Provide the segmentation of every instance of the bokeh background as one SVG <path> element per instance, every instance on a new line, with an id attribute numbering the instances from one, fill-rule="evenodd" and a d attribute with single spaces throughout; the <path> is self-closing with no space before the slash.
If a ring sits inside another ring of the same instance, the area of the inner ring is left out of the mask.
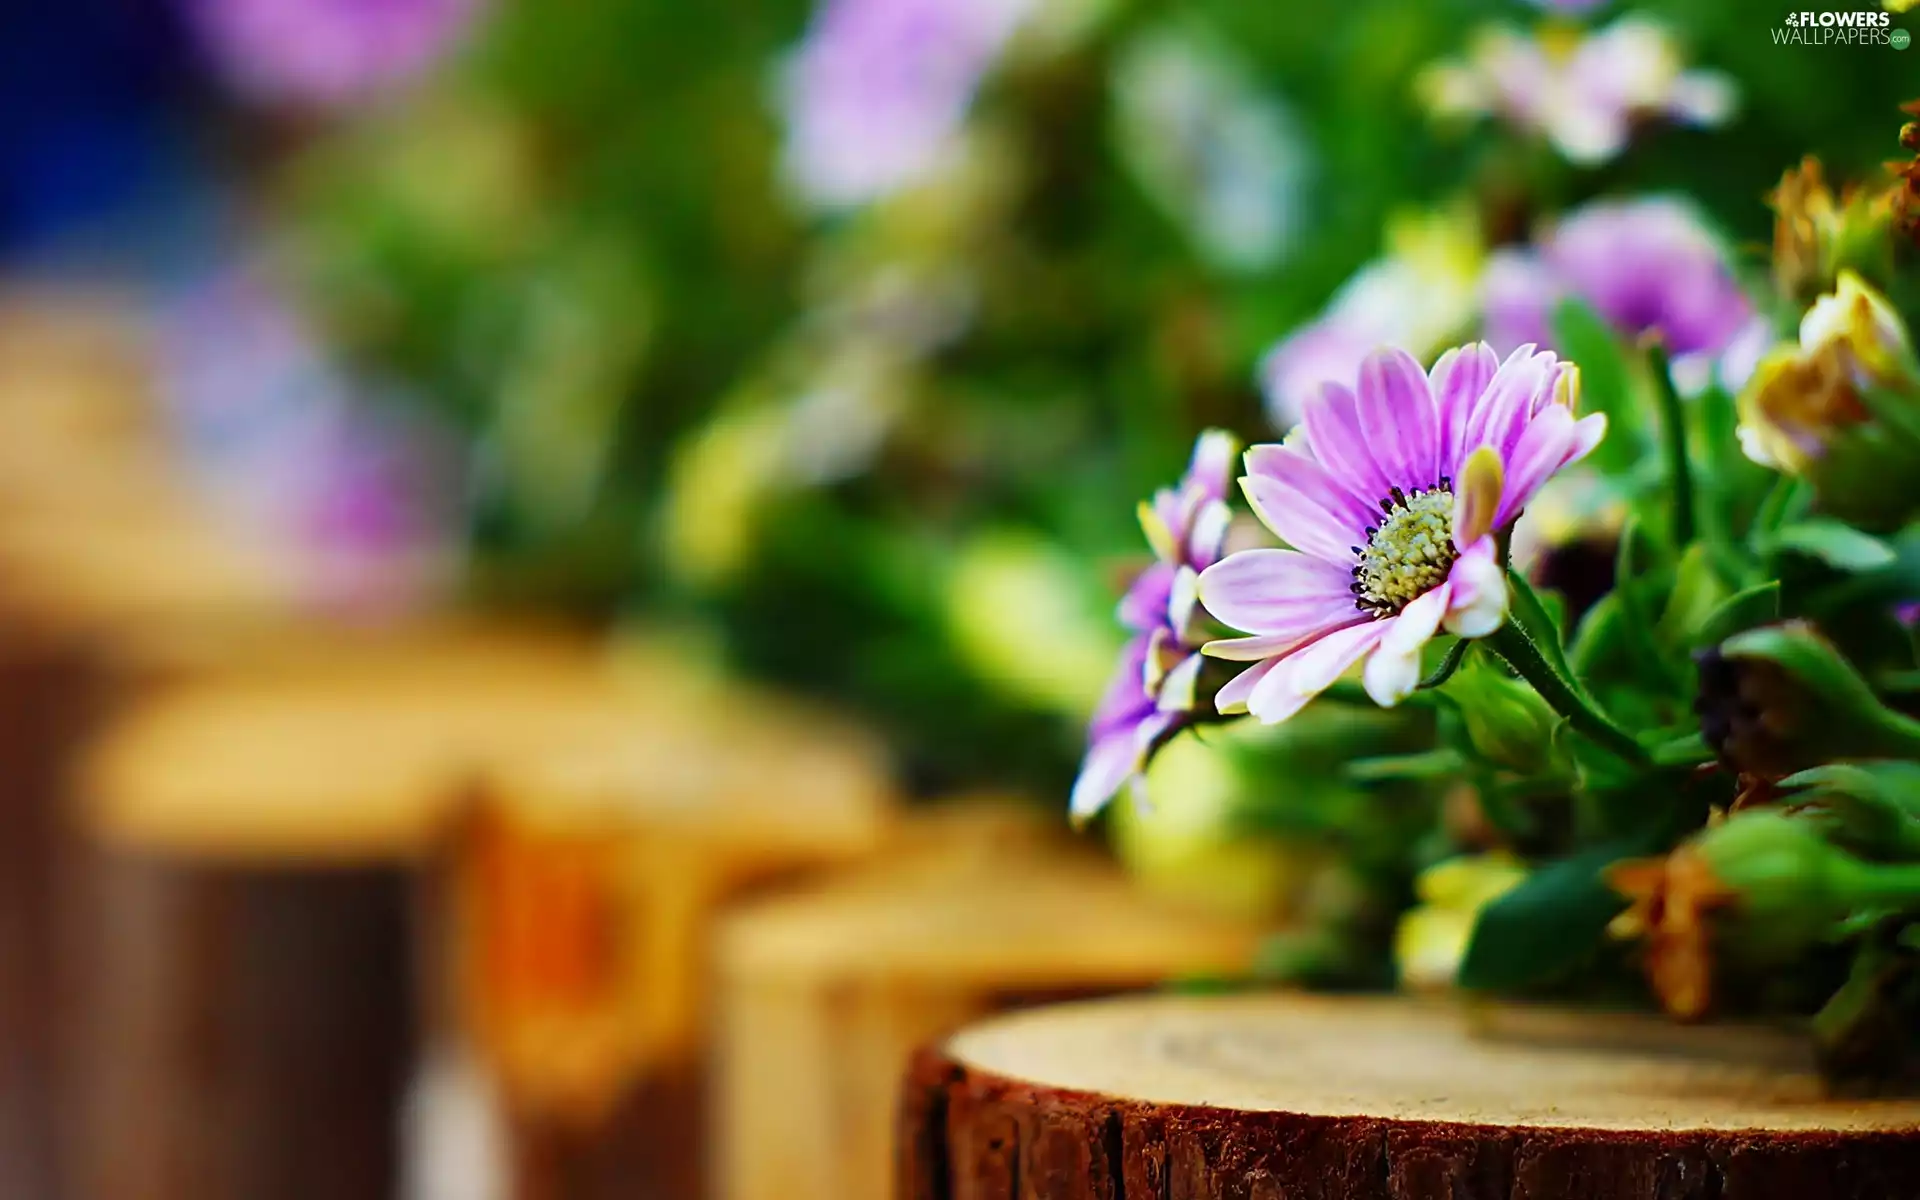
<path id="1" fill-rule="evenodd" d="M 13 0 L 0 14 L 0 792 L 0 1194 L 25 1197 L 885 1196 L 890 1087 L 914 1041 L 990 1008 L 1118 988 L 1296 975 L 1383 985 L 1373 957 L 1405 902 L 1425 811 L 1320 768 L 1401 745 L 1404 723 L 1347 719 L 1158 761 L 1154 807 L 1069 839 L 1061 814 L 1118 645 L 1116 587 L 1144 558 L 1134 504 L 1177 475 L 1200 429 L 1276 437 L 1289 403 L 1263 357 L 1341 298 L 1421 355 L 1477 331 L 1481 265 L 1551 216 L 1603 195 L 1674 194 L 1694 204 L 1757 296 L 1768 271 L 1769 189 L 1811 150 L 1836 180 L 1878 178 L 1915 75 L 1892 48 L 1779 45 L 1786 4 L 1699 0 L 1539 8 L 1511 0 L 250 0 Z M 1635 108 L 1630 147 L 1451 110 L 1445 63 L 1481 63 L 1532 112 L 1696 77 L 1673 119 Z M 1539 48 L 1534 67 L 1499 60 L 1493 28 Z M 1612 56 L 1576 49 L 1626 25 Z M 1332 913 L 1341 938 L 1301 934 Z"/>

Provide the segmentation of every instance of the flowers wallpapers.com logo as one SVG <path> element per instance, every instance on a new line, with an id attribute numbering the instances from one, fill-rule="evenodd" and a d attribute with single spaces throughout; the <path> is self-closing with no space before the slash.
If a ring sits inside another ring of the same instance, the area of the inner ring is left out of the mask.
<path id="1" fill-rule="evenodd" d="M 1770 30 L 1775 45 L 1838 46 L 1889 46 L 1904 50 L 1911 42 L 1909 31 L 1891 29 L 1891 13 L 1877 10 L 1802 10 L 1786 14 L 1781 25 Z"/>

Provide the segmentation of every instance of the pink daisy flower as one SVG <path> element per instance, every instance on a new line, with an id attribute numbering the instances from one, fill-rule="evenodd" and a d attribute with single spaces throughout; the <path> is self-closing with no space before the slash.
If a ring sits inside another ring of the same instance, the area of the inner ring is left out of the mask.
<path id="1" fill-rule="evenodd" d="M 1605 433 L 1604 415 L 1577 418 L 1578 368 L 1529 344 L 1503 362 L 1481 342 L 1447 351 L 1428 374 L 1403 350 L 1378 350 L 1362 365 L 1356 390 L 1330 384 L 1305 408 L 1302 424 L 1283 443 L 1250 447 L 1242 487 L 1257 515 L 1290 549 L 1254 549 L 1230 555 L 1198 575 L 1199 599 L 1210 616 L 1250 636 L 1208 642 L 1205 654 L 1253 664 L 1220 689 L 1215 702 L 1222 713 L 1249 712 L 1268 724 L 1286 720 L 1364 658 L 1364 688 L 1380 705 L 1394 705 L 1417 687 L 1422 649 L 1441 630 L 1466 638 L 1487 637 L 1505 622 L 1509 595 L 1495 540 L 1551 476 L 1589 453 Z"/>
<path id="2" fill-rule="evenodd" d="M 1226 500 L 1238 444 L 1230 434 L 1212 429 L 1198 438 L 1188 470 L 1177 486 L 1162 489 L 1139 509 L 1140 522 L 1156 558 L 1134 581 L 1119 607 L 1120 620 L 1133 633 L 1114 676 L 1088 727 L 1088 749 L 1069 802 L 1075 821 L 1087 820 L 1140 774 L 1156 749 L 1195 718 L 1203 636 L 1196 600 L 1198 573 L 1221 560 L 1231 519 Z"/>

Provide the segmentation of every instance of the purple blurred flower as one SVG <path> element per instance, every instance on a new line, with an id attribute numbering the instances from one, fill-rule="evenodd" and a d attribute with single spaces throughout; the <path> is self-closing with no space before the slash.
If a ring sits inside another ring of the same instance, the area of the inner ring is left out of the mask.
<path id="1" fill-rule="evenodd" d="M 1343 319 L 1337 309 L 1300 328 L 1268 352 L 1259 366 L 1260 379 L 1273 425 L 1282 430 L 1293 428 L 1305 406 L 1327 382 L 1350 386 L 1356 380 L 1360 364 L 1372 350 L 1391 341 L 1391 335 L 1367 322 Z"/>
<path id="2" fill-rule="evenodd" d="M 1582 14 L 1603 7 L 1609 0 L 1529 0 L 1534 6 L 1545 10 L 1562 13 Z"/>
<path id="3" fill-rule="evenodd" d="M 1605 416 L 1576 417 L 1579 372 L 1550 353 L 1523 347 L 1502 363 L 1485 343 L 1449 350 L 1428 373 L 1404 350 L 1381 350 L 1364 361 L 1355 390 L 1330 384 L 1306 408 L 1303 425 L 1282 444 L 1250 447 L 1242 485 L 1257 516 L 1291 549 L 1257 549 L 1231 554 L 1199 574 L 1198 594 L 1210 616 L 1249 635 L 1206 643 L 1206 655 L 1253 664 L 1219 689 L 1214 701 L 1221 713 L 1249 712 L 1265 723 L 1284 722 L 1363 658 L 1365 690 L 1381 706 L 1402 701 L 1417 685 L 1423 649 L 1441 629 L 1467 639 L 1488 636 L 1507 619 L 1508 592 L 1495 541 L 1554 473 L 1588 454 L 1605 434 Z"/>
<path id="4" fill-rule="evenodd" d="M 1567 297 L 1577 297 L 1624 335 L 1660 334 L 1680 371 L 1705 381 L 1699 370 L 1750 341 L 1756 312 L 1729 269 L 1724 248 L 1687 205 L 1663 197 L 1595 202 L 1569 216 L 1530 250 L 1502 250 L 1489 261 L 1483 283 L 1486 339 L 1503 352 L 1526 343 L 1550 345 L 1553 310 Z M 1738 355 L 1750 370 L 1749 354 Z"/>
<path id="5" fill-rule="evenodd" d="M 926 177 L 948 153 L 980 83 L 1031 6 L 1033 0 L 823 0 L 806 35 L 785 66 L 780 92 L 787 125 L 784 170 L 801 199 L 823 209 L 850 207 L 881 197 Z"/>
<path id="6" fill-rule="evenodd" d="M 1626 145 L 1637 120 L 1657 117 L 1692 126 L 1715 127 L 1730 118 L 1737 102 L 1731 80 L 1715 71 L 1687 70 L 1667 28 L 1647 18 L 1632 15 L 1584 37 L 1572 30 L 1549 28 L 1533 38 L 1505 28 L 1488 29 L 1477 38 L 1465 59 L 1436 64 L 1421 75 L 1417 86 L 1429 108 L 1439 117 L 1499 117 L 1520 130 L 1545 136 L 1568 160 L 1588 166 L 1612 160 Z"/>
<path id="7" fill-rule="evenodd" d="M 376 410 L 369 394 L 324 358 L 297 315 L 252 271 L 236 269 L 178 296 L 166 314 L 161 340 L 162 395 L 182 458 L 216 511 L 241 523 L 264 551 L 284 558 L 299 596 L 318 608 L 357 615 L 382 614 L 422 604 L 443 584 L 452 548 L 457 475 L 446 445 L 427 428 Z"/>
<path id="8" fill-rule="evenodd" d="M 1134 634 L 1088 728 L 1088 751 L 1072 792 L 1070 810 L 1076 822 L 1091 818 L 1124 786 L 1142 772 L 1150 755 L 1164 740 L 1192 719 L 1201 664 L 1197 574 L 1221 559 L 1230 521 L 1226 498 L 1239 448 L 1232 435 L 1213 429 L 1198 438 L 1188 470 L 1176 487 L 1162 489 L 1140 507 L 1140 520 L 1156 560 L 1140 574 L 1120 604 L 1119 618 Z"/>
<path id="9" fill-rule="evenodd" d="M 189 19 L 217 68 L 237 93 L 262 104 L 326 108 L 354 102 L 407 82 L 439 60 L 468 30 L 485 0 L 185 0 Z"/>

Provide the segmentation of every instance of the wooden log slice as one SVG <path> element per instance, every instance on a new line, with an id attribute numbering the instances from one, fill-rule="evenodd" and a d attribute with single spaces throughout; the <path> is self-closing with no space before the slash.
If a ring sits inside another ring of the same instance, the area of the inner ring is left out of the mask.
<path id="1" fill-rule="evenodd" d="M 1469 1018 L 1457 1009 L 1394 999 L 1270 995 L 1253 997 L 1153 997 L 1057 1006 L 981 1022 L 920 1055 L 909 1072 L 900 1109 L 899 1200 L 1594 1200 L 1902 1200 L 1920 1195 L 1920 1100 L 1829 1098 L 1798 1041 L 1757 1033 L 1679 1030 L 1648 1020 L 1545 1014 Z"/>

